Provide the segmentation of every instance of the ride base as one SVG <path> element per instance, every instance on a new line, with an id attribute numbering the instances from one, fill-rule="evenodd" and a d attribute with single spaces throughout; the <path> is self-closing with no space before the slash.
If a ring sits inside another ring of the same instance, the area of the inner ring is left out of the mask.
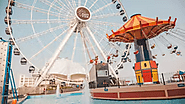
<path id="1" fill-rule="evenodd" d="M 107 89 L 109 90 L 105 91 L 104 92 L 104 88 L 91 89 L 91 94 L 94 99 L 114 100 L 141 100 L 162 99 L 168 99 L 181 98 L 185 98 L 185 82 L 179 82 L 179 83 L 164 85 L 159 84 L 145 85 L 140 86 L 142 87 L 136 86 L 127 86 L 119 88 L 108 87 Z"/>

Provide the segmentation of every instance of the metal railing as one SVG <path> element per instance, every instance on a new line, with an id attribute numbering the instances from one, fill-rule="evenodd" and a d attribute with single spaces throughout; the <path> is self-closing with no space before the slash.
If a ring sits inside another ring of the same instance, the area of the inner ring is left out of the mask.
<path id="1" fill-rule="evenodd" d="M 158 76 L 159 81 L 157 83 L 149 82 L 144 82 L 143 85 L 148 85 L 157 84 L 161 84 L 166 85 L 174 83 L 185 82 L 185 74 L 183 75 L 179 75 L 179 73 L 177 72 L 169 72 L 167 73 L 159 73 Z M 119 88 L 121 86 L 136 86 L 140 85 L 138 84 L 135 76 L 130 76 L 132 77 L 119 77 L 119 79 L 115 81 L 117 82 L 114 84 L 109 85 L 112 87 L 117 87 Z M 119 80 L 120 83 L 118 83 L 118 80 Z M 142 85 L 141 86 L 142 88 Z"/>

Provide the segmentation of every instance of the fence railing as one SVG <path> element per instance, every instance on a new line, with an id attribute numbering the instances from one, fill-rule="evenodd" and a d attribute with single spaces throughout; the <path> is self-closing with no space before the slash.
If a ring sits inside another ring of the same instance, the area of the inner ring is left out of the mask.
<path id="1" fill-rule="evenodd" d="M 158 76 L 159 81 L 160 82 L 154 84 L 158 84 L 165 84 L 163 85 L 174 83 L 181 82 L 185 82 L 185 74 L 183 75 L 179 75 L 179 73 L 175 72 L 170 72 L 168 73 L 159 73 Z M 119 77 L 119 78 L 116 82 L 115 84 L 111 84 L 110 86 L 127 86 L 138 85 L 137 81 L 135 76 L 130 76 L 132 77 Z M 146 85 L 144 84 L 153 84 L 155 83 L 151 82 L 145 82 L 142 84 Z M 119 84 L 118 82 L 119 79 Z"/>

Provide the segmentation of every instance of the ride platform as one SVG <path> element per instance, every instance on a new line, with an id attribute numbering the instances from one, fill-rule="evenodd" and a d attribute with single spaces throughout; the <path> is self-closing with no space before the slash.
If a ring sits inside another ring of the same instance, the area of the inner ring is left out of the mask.
<path id="1" fill-rule="evenodd" d="M 95 99 L 113 100 L 149 100 L 154 99 L 152 100 L 163 99 L 168 99 L 181 98 L 185 98 L 185 82 L 181 82 L 177 83 L 173 83 L 166 85 L 158 84 L 146 85 L 142 85 L 141 87 L 137 85 L 138 86 L 124 86 L 120 88 L 111 87 L 107 87 L 108 90 L 104 90 L 104 88 L 101 88 L 91 89 L 91 94 L 94 100 Z"/>

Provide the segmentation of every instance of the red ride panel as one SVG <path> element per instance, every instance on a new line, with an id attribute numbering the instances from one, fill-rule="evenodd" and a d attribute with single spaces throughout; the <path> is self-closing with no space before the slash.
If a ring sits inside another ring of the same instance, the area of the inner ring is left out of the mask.
<path id="1" fill-rule="evenodd" d="M 141 98 L 154 97 L 165 97 L 165 91 L 163 90 L 160 90 L 156 91 L 148 91 L 134 92 L 120 92 L 120 98 Z"/>
<path id="2" fill-rule="evenodd" d="M 136 63 L 135 64 L 135 70 L 140 70 L 141 69 L 141 65 L 140 64 L 142 63 L 138 62 Z"/>
<path id="3" fill-rule="evenodd" d="M 144 82 L 152 82 L 152 75 L 151 70 L 143 70 L 143 76 Z"/>
<path id="4" fill-rule="evenodd" d="M 116 93 L 93 93 L 93 97 L 98 97 L 111 98 L 118 98 L 118 94 Z"/>
<path id="5" fill-rule="evenodd" d="M 151 60 L 150 62 L 151 68 L 158 68 L 156 64 L 156 62 Z"/>
<path id="6" fill-rule="evenodd" d="M 172 90 L 167 90 L 168 92 L 168 96 L 171 96 L 169 97 L 174 96 L 181 96 L 185 95 L 185 89 L 176 89 Z"/>

